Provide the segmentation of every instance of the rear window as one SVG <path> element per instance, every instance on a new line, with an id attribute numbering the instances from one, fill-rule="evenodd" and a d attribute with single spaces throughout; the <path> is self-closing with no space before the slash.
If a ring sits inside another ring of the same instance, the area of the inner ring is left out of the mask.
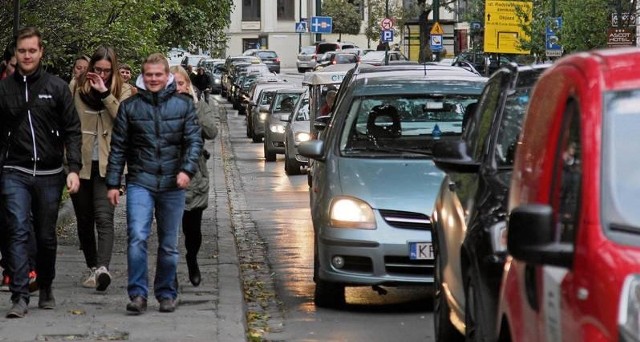
<path id="1" fill-rule="evenodd" d="M 351 54 L 341 54 L 336 56 L 336 62 L 339 63 L 355 63 L 357 62 L 357 58 L 355 55 Z"/>
<path id="2" fill-rule="evenodd" d="M 261 58 L 262 59 L 268 59 L 277 58 L 277 54 L 273 51 L 262 51 L 257 53 L 257 56 Z"/>
<path id="3" fill-rule="evenodd" d="M 301 51 L 301 54 L 314 54 L 316 50 L 316 47 L 314 46 L 305 46 L 307 47 L 303 47 Z"/>
<path id="4" fill-rule="evenodd" d="M 316 54 L 323 54 L 330 51 L 335 51 L 337 48 L 337 44 L 333 43 L 328 43 L 323 44 L 319 44 L 317 47 Z"/>

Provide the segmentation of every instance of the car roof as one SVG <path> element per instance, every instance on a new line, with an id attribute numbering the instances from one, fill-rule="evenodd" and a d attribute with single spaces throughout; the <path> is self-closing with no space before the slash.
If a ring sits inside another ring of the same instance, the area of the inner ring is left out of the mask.
<path id="1" fill-rule="evenodd" d="M 305 89 L 297 87 L 293 87 L 295 88 L 285 88 L 279 89 L 275 92 L 279 94 L 281 93 L 300 94 L 305 92 L 307 90 Z"/>

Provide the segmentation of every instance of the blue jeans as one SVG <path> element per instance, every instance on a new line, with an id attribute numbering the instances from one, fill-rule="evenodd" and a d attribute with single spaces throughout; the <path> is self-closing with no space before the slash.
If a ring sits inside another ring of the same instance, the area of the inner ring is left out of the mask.
<path id="1" fill-rule="evenodd" d="M 154 295 L 159 301 L 166 298 L 177 299 L 177 293 L 176 272 L 179 259 L 178 244 L 179 229 L 185 204 L 185 190 L 177 190 L 154 192 L 136 184 L 128 184 L 127 189 L 128 257 L 128 294 L 131 299 L 137 296 L 148 298 L 148 266 L 147 242 L 151 231 L 153 217 L 155 213 L 157 225 L 158 245 L 154 286 Z"/>
<path id="2" fill-rule="evenodd" d="M 40 287 L 50 287 L 55 276 L 55 268 L 57 244 L 56 226 L 62 191 L 65 181 L 64 173 L 44 176 L 35 176 L 15 170 L 5 169 L 0 180 L 0 191 L 4 205 L 3 210 L 9 236 L 9 264 L 12 275 L 10 287 L 12 301 L 16 301 L 21 298 L 29 303 L 28 274 L 30 270 L 29 260 L 32 226 L 35 236 L 37 253 L 36 258 L 36 269 L 38 273 L 38 282 Z"/>

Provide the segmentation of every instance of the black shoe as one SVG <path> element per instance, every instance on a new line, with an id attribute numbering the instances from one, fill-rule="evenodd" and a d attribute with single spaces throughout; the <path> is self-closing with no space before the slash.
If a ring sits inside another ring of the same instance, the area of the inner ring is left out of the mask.
<path id="1" fill-rule="evenodd" d="M 46 286 L 48 287 L 41 287 L 39 291 L 39 296 L 38 307 L 42 309 L 54 309 L 56 305 L 54 296 L 53 295 L 51 286 Z"/>
<path id="2" fill-rule="evenodd" d="M 174 312 L 176 307 L 176 300 L 168 298 L 164 298 L 160 300 L 159 312 Z"/>
<path id="3" fill-rule="evenodd" d="M 199 268 L 197 262 L 197 260 L 194 260 L 190 262 L 189 261 L 187 262 L 188 266 L 189 278 L 190 281 L 194 287 L 198 287 L 200 285 L 201 281 L 201 276 Z"/>
<path id="4" fill-rule="evenodd" d="M 147 307 L 147 301 L 144 297 L 140 296 L 134 296 L 136 297 L 132 298 L 130 303 L 128 303 L 126 308 L 127 312 L 134 314 L 140 314 L 146 311 Z"/>
<path id="5" fill-rule="evenodd" d="M 19 300 L 14 302 L 10 310 L 6 313 L 6 318 L 24 318 L 28 311 L 28 306 L 25 300 L 23 299 L 19 299 Z"/>

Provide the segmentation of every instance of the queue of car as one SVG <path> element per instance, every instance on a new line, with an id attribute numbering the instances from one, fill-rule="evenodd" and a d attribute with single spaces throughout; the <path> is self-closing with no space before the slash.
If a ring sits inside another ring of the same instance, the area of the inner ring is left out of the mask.
<path id="1" fill-rule="evenodd" d="M 382 294 L 385 286 L 424 285 L 434 287 L 434 326 L 437 341 L 640 341 L 640 217 L 635 209 L 640 188 L 635 171 L 640 165 L 635 148 L 640 120 L 640 53 L 635 49 L 614 49 L 587 52 L 564 57 L 552 64 L 524 66 L 506 62 L 486 79 L 469 62 L 383 65 L 361 63 L 331 66 L 305 74 L 302 90 L 284 86 L 265 87 L 250 96 L 252 132 L 262 126 L 265 161 L 275 160 L 275 153 L 285 153 L 285 174 L 294 175 L 307 170 L 314 237 L 314 303 L 320 307 L 341 308 L 346 303 L 345 287 L 365 285 Z M 325 95 L 332 89 L 339 93 L 327 116 L 323 112 Z M 297 96 L 293 109 L 283 109 L 282 102 L 293 94 Z"/>

